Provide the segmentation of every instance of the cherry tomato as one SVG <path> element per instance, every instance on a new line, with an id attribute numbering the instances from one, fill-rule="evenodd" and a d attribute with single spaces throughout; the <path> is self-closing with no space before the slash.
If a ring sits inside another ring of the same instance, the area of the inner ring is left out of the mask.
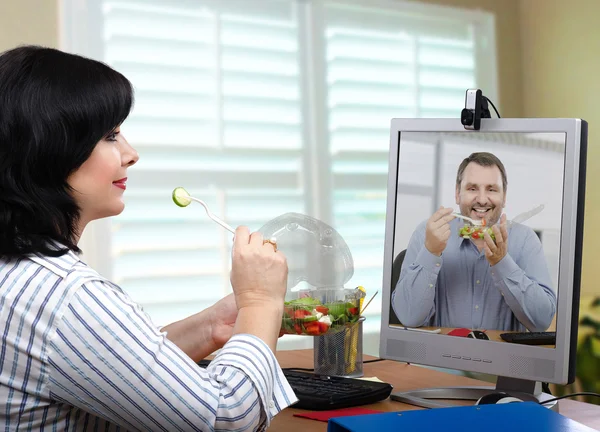
<path id="1" fill-rule="evenodd" d="M 307 316 L 312 314 L 308 311 L 303 309 L 299 309 L 295 311 L 294 310 L 293 318 L 297 319 L 301 319 Z"/>
<path id="2" fill-rule="evenodd" d="M 315 307 L 315 309 L 316 311 L 325 315 L 327 315 L 329 310 L 327 307 L 320 305 L 319 305 Z"/>
<path id="3" fill-rule="evenodd" d="M 319 326 L 320 334 L 324 334 L 325 333 L 329 330 L 330 326 L 327 323 L 323 322 L 318 322 Z"/>
<path id="4" fill-rule="evenodd" d="M 305 325 L 305 333 L 309 335 L 318 336 L 321 332 L 320 328 L 320 324 L 318 321 L 314 321 L 309 323 Z"/>

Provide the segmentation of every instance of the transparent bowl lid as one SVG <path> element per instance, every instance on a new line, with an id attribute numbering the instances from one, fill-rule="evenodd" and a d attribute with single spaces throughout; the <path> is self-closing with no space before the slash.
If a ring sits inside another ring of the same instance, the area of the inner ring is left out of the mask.
<path id="1" fill-rule="evenodd" d="M 298 213 L 286 213 L 266 223 L 259 231 L 267 239 L 275 237 L 279 249 L 284 253 L 287 258 L 289 271 L 288 276 L 288 291 L 299 283 L 304 281 L 315 288 L 341 288 L 350 280 L 354 272 L 353 259 L 350 250 L 341 235 L 332 227 L 317 219 Z"/>

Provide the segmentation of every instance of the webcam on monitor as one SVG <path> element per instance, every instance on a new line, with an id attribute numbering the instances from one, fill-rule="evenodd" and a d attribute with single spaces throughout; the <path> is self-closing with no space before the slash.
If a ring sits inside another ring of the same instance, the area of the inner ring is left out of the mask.
<path id="1" fill-rule="evenodd" d="M 487 97 L 483 95 L 482 90 L 478 89 L 469 89 L 466 91 L 465 102 L 465 107 L 461 112 L 461 122 L 466 130 L 480 130 L 482 118 L 491 118 L 491 114 L 487 103 L 492 103 Z"/>

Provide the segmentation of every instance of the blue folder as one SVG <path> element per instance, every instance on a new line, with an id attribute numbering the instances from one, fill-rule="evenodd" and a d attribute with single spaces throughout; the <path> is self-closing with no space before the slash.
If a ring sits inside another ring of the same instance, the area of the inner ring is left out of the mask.
<path id="1" fill-rule="evenodd" d="M 468 432 L 473 431 L 496 432 L 532 432 L 536 431 L 553 432 L 588 432 L 595 431 L 534 402 L 521 402 L 504 404 L 456 407 L 386 413 L 332 418 L 328 423 L 328 432 L 382 432 L 386 431 L 405 432 Z"/>

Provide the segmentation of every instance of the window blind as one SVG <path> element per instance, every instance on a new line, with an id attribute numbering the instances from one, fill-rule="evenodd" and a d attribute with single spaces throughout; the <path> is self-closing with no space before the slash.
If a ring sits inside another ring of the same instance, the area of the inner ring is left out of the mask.
<path id="1" fill-rule="evenodd" d="M 494 28 L 490 15 L 396 0 L 122 0 L 67 1 L 66 35 L 79 52 L 101 59 L 131 79 L 136 91 L 136 105 L 122 130 L 141 155 L 140 163 L 131 169 L 125 212 L 100 228 L 92 247 L 92 264 L 125 288 L 159 324 L 166 324 L 199 311 L 230 292 L 229 277 L 231 234 L 213 223 L 199 206 L 176 208 L 169 196 L 176 185 L 205 200 L 213 212 L 233 226 L 244 224 L 255 230 L 272 218 L 291 211 L 309 214 L 332 224 L 346 240 L 354 256 L 355 272 L 348 286 L 364 285 L 370 297 L 378 289 L 380 294 L 367 309 L 365 353 L 378 353 L 389 132 L 391 117 L 458 117 L 467 88 L 481 86 L 493 99 L 495 89 L 493 77 L 482 83 L 482 71 L 489 71 L 495 61 L 493 52 L 480 54 Z M 416 176 L 403 190 L 420 203 L 432 202 L 431 184 L 423 184 L 419 158 L 432 152 L 427 143 L 411 164 Z M 278 348 L 310 347 L 312 338 L 284 336 Z"/>
<path id="2" fill-rule="evenodd" d="M 129 292 L 157 322 L 164 324 L 198 312 L 231 291 L 228 277 L 232 234 L 210 221 L 199 204 L 182 209 L 175 206 L 170 198 L 173 187 L 184 186 L 192 194 L 206 201 L 212 211 L 233 225 L 244 224 L 256 229 L 270 219 L 288 211 L 304 212 L 307 197 L 302 182 L 303 148 L 297 26 L 292 2 L 272 1 L 235 2 L 183 1 L 156 2 L 141 1 L 103 1 L 104 60 L 131 80 L 136 90 L 135 107 L 122 132 L 141 154 L 140 163 L 132 169 L 126 199 L 126 211 L 112 222 L 112 278 Z"/>

